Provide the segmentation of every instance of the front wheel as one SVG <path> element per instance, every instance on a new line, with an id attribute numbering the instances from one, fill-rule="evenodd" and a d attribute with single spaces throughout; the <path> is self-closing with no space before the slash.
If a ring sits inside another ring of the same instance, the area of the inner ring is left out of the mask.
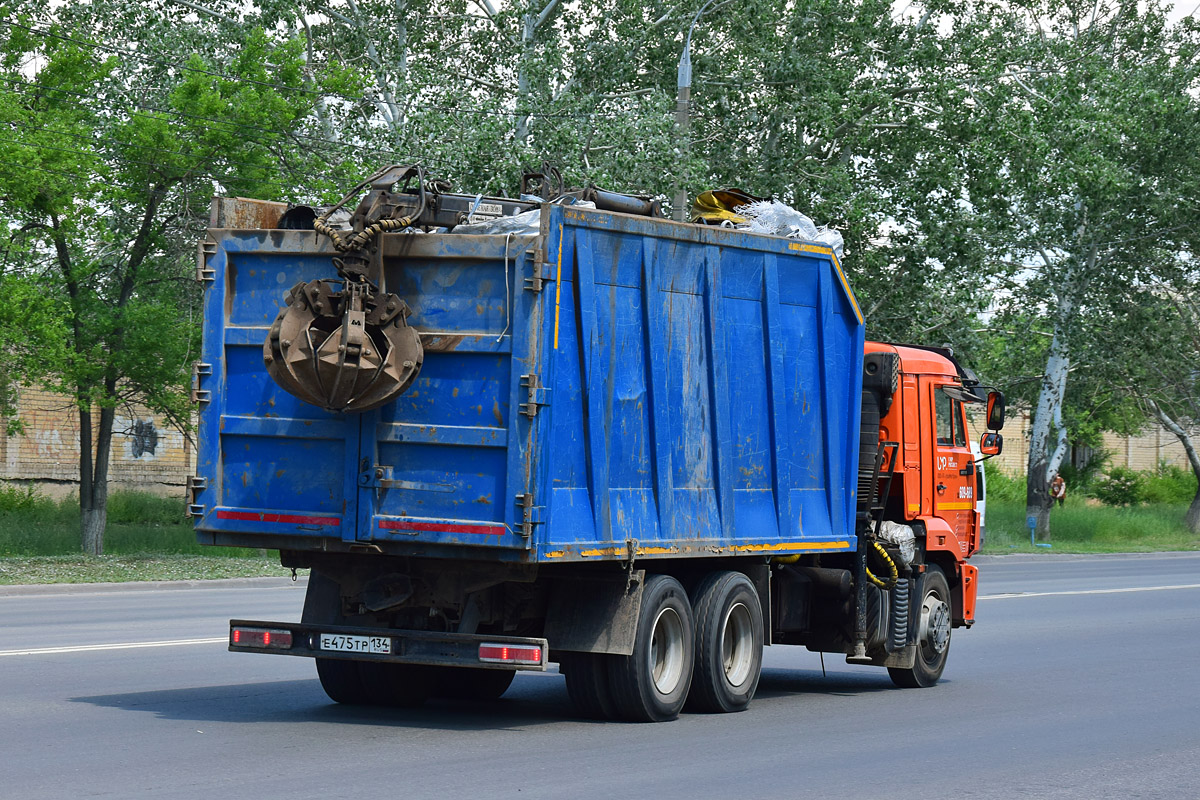
<path id="1" fill-rule="evenodd" d="M 921 581 L 921 601 L 919 609 L 917 648 L 916 659 L 912 668 L 888 668 L 889 674 L 894 683 L 901 688 L 922 688 L 934 686 L 941 677 L 947 661 L 951 634 L 951 611 L 949 586 L 943 573 L 937 566 L 929 565 Z"/>

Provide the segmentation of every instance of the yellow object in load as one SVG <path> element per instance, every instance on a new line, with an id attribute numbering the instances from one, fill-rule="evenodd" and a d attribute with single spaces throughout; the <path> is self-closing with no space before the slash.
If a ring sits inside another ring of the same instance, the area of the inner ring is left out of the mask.
<path id="1" fill-rule="evenodd" d="M 692 221 L 719 225 L 722 221 L 742 222 L 747 218 L 734 212 L 735 208 L 766 199 L 750 195 L 740 189 L 720 189 L 705 191 L 696 197 L 691 210 Z"/>

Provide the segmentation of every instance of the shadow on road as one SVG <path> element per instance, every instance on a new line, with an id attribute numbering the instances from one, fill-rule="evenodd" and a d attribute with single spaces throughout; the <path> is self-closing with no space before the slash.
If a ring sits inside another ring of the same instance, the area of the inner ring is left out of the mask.
<path id="1" fill-rule="evenodd" d="M 876 669 L 869 672 L 856 673 L 831 671 L 826 675 L 816 671 L 773 668 L 764 668 L 755 697 L 756 700 L 800 694 L 807 695 L 852 696 L 896 690 L 885 671 Z"/>
<path id="2" fill-rule="evenodd" d="M 163 719 L 208 722 L 244 723 L 317 721 L 327 723 L 449 730 L 499 730 L 527 728 L 532 725 L 569 721 L 584 724 L 607 724 L 579 718 L 572 708 L 562 678 L 552 675 L 520 676 L 501 700 L 486 702 L 434 698 L 418 710 L 340 705 L 329 700 L 315 679 L 240 684 L 75 697 L 70 701 L 102 707 L 152 714 Z M 764 668 L 756 696 L 756 703 L 792 696 L 854 696 L 895 690 L 885 674 L 832 672 L 826 676 L 810 670 Z"/>
<path id="3" fill-rule="evenodd" d="M 102 707 L 148 713 L 163 719 L 209 722 L 245 723 L 314 721 L 327 723 L 456 730 L 497 730 L 527 728 L 532 725 L 578 720 L 569 702 L 563 681 L 554 677 L 533 677 L 522 680 L 521 675 L 501 700 L 488 702 L 433 699 L 420 709 L 403 709 L 339 705 L 329 700 L 315 679 L 243 684 L 76 697 L 70 701 Z"/>

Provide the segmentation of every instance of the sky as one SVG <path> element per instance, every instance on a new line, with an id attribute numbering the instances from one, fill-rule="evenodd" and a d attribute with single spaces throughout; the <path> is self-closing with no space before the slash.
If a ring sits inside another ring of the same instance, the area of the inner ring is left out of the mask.
<path id="1" fill-rule="evenodd" d="M 1197 14 L 1200 7 L 1200 0 L 1175 0 L 1173 10 L 1169 17 L 1172 22 L 1177 21 L 1186 16 Z"/>

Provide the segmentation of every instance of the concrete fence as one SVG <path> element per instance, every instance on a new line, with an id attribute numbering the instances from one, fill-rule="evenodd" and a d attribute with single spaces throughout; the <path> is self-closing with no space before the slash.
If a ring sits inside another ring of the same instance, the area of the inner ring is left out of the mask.
<path id="1" fill-rule="evenodd" d="M 19 393 L 17 409 L 24 426 L 23 434 L 0 438 L 0 480 L 30 484 L 49 495 L 59 497 L 78 491 L 79 481 L 79 415 L 73 403 L 64 396 L 40 390 L 24 388 Z M 169 426 L 165 419 L 136 404 L 117 408 L 109 470 L 110 490 L 137 490 L 183 498 L 187 476 L 195 472 L 195 450 L 179 431 Z M 93 431 L 98 425 L 98 412 L 93 412 Z"/>

